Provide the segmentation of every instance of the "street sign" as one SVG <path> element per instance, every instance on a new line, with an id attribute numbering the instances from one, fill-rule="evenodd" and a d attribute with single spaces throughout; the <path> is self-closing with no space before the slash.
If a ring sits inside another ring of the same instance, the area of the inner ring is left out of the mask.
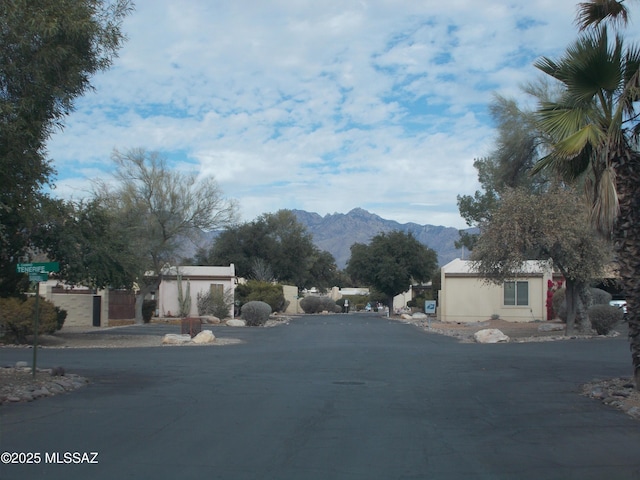
<path id="1" fill-rule="evenodd" d="M 48 279 L 48 273 L 46 272 L 40 272 L 36 273 L 29 273 L 29 281 L 32 282 L 46 282 Z"/>
<path id="2" fill-rule="evenodd" d="M 16 269 L 17 273 L 25 273 L 30 274 L 34 273 L 57 272 L 59 271 L 59 262 L 37 262 L 35 263 L 21 263 L 17 264 Z"/>
<path id="3" fill-rule="evenodd" d="M 48 280 L 48 272 L 59 272 L 59 262 L 37 262 L 35 263 L 21 263 L 17 264 L 16 269 L 17 273 L 25 273 L 29 275 L 29 280 L 32 282 L 43 282 Z M 32 375 L 35 379 L 36 373 L 37 356 L 39 321 L 39 304 L 40 296 L 38 291 L 36 291 L 35 300 L 33 347 L 33 356 Z"/>
<path id="4" fill-rule="evenodd" d="M 426 300 L 425 303 L 425 313 L 428 315 L 435 314 L 436 312 L 436 301 L 432 300 Z"/>

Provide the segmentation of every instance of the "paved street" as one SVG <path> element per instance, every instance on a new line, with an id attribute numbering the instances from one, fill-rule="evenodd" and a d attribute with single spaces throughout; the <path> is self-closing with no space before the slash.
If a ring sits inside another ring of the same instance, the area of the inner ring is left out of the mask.
<path id="1" fill-rule="evenodd" d="M 243 339 L 240 345 L 114 349 L 43 349 L 37 354 L 40 368 L 60 365 L 91 380 L 90 385 L 73 393 L 0 408 L 0 451 L 41 453 L 42 461 L 34 465 L 0 465 L 1 479 L 263 479 L 283 480 L 502 479 L 640 479 L 640 422 L 577 393 L 581 384 L 593 379 L 630 375 L 629 347 L 625 338 L 500 345 L 458 344 L 454 339 L 424 332 L 412 326 L 372 315 L 301 316 L 290 324 L 273 328 L 215 329 L 216 335 Z M 66 452 L 97 452 L 96 464 L 49 463 Z M 0 349 L 0 364 L 31 359 L 31 349 Z M 163 334 L 171 327 L 140 326 L 141 332 Z"/>

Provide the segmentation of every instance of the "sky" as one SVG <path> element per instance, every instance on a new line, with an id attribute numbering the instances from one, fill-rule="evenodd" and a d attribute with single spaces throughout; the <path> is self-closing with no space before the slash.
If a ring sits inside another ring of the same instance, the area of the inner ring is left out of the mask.
<path id="1" fill-rule="evenodd" d="M 111 152 L 141 148 L 164 155 L 172 168 L 215 177 L 225 196 L 237 200 L 242 222 L 282 209 L 300 209 L 321 214 L 345 213 L 358 206 L 389 220 L 465 228 L 457 209 L 457 194 L 473 194 L 479 187 L 472 161 L 492 151 L 495 131 L 487 109 L 495 93 L 527 102 L 520 86 L 540 76 L 532 63 L 542 55 L 557 59 L 578 34 L 575 26 L 576 0 L 360 0 L 137 0 L 135 9 L 122 26 L 128 38 L 111 69 L 92 78 L 95 90 L 76 100 L 76 108 L 48 143 L 48 152 L 57 171 L 54 196 L 75 200 L 89 195 L 92 179 L 105 178 L 115 170 Z"/>

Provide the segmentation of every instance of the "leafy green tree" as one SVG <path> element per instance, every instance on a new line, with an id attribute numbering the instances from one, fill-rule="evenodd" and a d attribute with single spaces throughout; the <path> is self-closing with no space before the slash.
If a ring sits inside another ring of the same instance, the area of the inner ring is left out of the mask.
<path id="1" fill-rule="evenodd" d="M 638 105 L 640 98 L 640 48 L 636 45 L 626 45 L 621 33 L 609 36 L 608 22 L 617 20 L 624 24 L 627 17 L 627 10 L 621 2 L 606 0 L 579 3 L 578 23 L 584 31 L 559 60 L 543 58 L 536 62 L 536 67 L 559 83 L 563 94 L 556 102 L 542 102 L 539 110 L 540 124 L 552 140 L 552 152 L 537 164 L 535 171 L 551 170 L 560 174 L 565 180 L 583 184 L 591 207 L 591 221 L 604 236 L 613 239 L 623 287 L 627 299 L 629 331 L 636 388 L 640 388 L 640 220 L 638 216 L 640 211 L 640 154 L 637 149 L 640 132 Z"/>
<path id="2" fill-rule="evenodd" d="M 40 214 L 43 218 L 34 231 L 33 237 L 49 260 L 60 262 L 60 270 L 56 275 L 71 284 L 78 284 L 96 289 L 109 287 L 116 288 L 130 288 L 134 280 L 130 273 L 137 260 L 129 247 L 129 241 L 117 230 L 113 214 L 96 200 L 92 200 L 76 202 L 59 200 L 52 201 L 43 204 Z"/>
<path id="3" fill-rule="evenodd" d="M 46 141 L 55 130 L 63 127 L 65 117 L 73 108 L 75 99 L 92 88 L 90 81 L 93 74 L 109 68 L 124 40 L 121 28 L 122 19 L 133 9 L 129 0 L 104 1 L 100 0 L 12 0 L 0 2 L 0 186 L 0 295 L 14 295 L 19 291 L 18 278 L 14 273 L 16 263 L 34 247 L 38 247 L 30 236 L 38 221 L 38 209 L 49 200 L 42 192 L 42 188 L 50 182 L 54 171 L 46 152 Z"/>
<path id="4" fill-rule="evenodd" d="M 282 285 L 258 280 L 250 280 L 245 283 L 237 285 L 235 292 L 237 302 L 241 305 L 251 301 L 261 301 L 269 304 L 273 312 L 281 312 L 285 310 L 288 305 L 284 296 Z"/>
<path id="5" fill-rule="evenodd" d="M 419 282 L 428 281 L 437 270 L 437 255 L 435 251 L 425 246 L 415 239 L 411 233 L 405 233 L 397 231 L 382 233 L 373 237 L 369 244 L 355 243 L 351 248 L 351 256 L 347 265 L 347 272 L 356 281 L 374 288 L 386 296 L 391 312 L 393 305 L 393 297 L 407 290 L 412 282 Z"/>
<path id="6" fill-rule="evenodd" d="M 124 153 L 114 151 L 113 158 L 117 168 L 114 175 L 115 183 L 99 182 L 94 197 L 112 213 L 117 231 L 125 240 L 136 261 L 128 266 L 128 273 L 138 284 L 139 292 L 136 298 L 136 322 L 142 322 L 142 307 L 144 296 L 157 290 L 162 278 L 162 273 L 168 265 L 174 265 L 179 261 L 182 243 L 191 240 L 195 241 L 203 231 L 215 230 L 230 224 L 235 220 L 236 204 L 224 198 L 218 185 L 213 177 L 199 178 L 196 174 L 170 170 L 164 157 L 155 152 L 148 152 L 143 149 L 134 149 Z"/>
<path id="7" fill-rule="evenodd" d="M 541 176 L 533 177 L 529 174 L 540 156 L 542 140 L 540 131 L 536 123 L 535 112 L 520 109 L 515 100 L 496 95 L 490 106 L 490 113 L 497 126 L 497 136 L 495 148 L 488 157 L 481 158 L 474 160 L 474 166 L 478 172 L 478 180 L 483 188 L 472 195 L 461 195 L 457 196 L 459 212 L 469 227 L 475 227 L 490 220 L 492 213 L 499 205 L 501 194 L 505 189 L 522 187 L 532 191 L 543 191 L 546 187 L 546 179 Z M 465 248 L 472 250 L 477 240 L 477 234 L 461 231 L 459 240 L 456 244 L 456 248 Z M 532 94 L 543 95 L 547 93 L 544 87 L 537 86 L 537 91 L 532 85 L 527 91 Z"/>
<path id="8" fill-rule="evenodd" d="M 265 274 L 281 283 L 290 283 L 301 288 L 317 287 L 321 289 L 329 287 L 335 281 L 336 271 L 335 261 L 330 253 L 319 250 L 314 244 L 311 236 L 290 210 L 281 210 L 272 214 L 265 214 L 253 221 L 227 228 L 216 238 L 208 251 L 201 251 L 196 255 L 195 262 L 210 265 L 234 263 L 238 276 L 260 280 L 265 280 Z"/>
<path id="9" fill-rule="evenodd" d="M 542 195 L 533 194 L 523 189 L 510 190 L 503 193 L 500 206 L 494 212 L 491 221 L 485 224 L 471 257 L 478 272 L 489 281 L 500 284 L 517 276 L 526 260 L 552 261 L 554 266 L 560 271 L 566 280 L 567 334 L 573 334 L 575 325 L 580 332 L 586 333 L 590 328 L 587 312 L 589 304 L 587 287 L 592 280 L 602 278 L 604 267 L 611 259 L 610 245 L 594 233 L 588 221 L 588 211 L 575 192 L 555 188 Z"/>

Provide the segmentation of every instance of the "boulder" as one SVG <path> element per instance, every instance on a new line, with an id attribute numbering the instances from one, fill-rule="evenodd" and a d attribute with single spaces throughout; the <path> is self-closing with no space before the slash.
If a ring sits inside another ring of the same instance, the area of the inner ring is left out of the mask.
<path id="1" fill-rule="evenodd" d="M 210 315 L 206 316 L 200 316 L 202 323 L 207 324 L 220 324 L 220 319 L 215 316 Z"/>
<path id="2" fill-rule="evenodd" d="M 209 330 L 203 330 L 195 336 L 192 340 L 193 343 L 198 344 L 206 344 L 211 343 L 215 341 L 215 337 L 213 333 Z"/>
<path id="3" fill-rule="evenodd" d="M 246 326 L 246 322 L 244 320 L 238 319 L 231 319 L 226 321 L 226 325 L 228 326 L 235 327 L 244 327 Z"/>
<path id="4" fill-rule="evenodd" d="M 477 343 L 493 343 L 508 342 L 510 338 L 498 329 L 484 329 L 474 333 L 474 338 Z"/>
<path id="5" fill-rule="evenodd" d="M 417 312 L 412 315 L 413 320 L 414 319 L 427 319 L 428 317 L 425 313 L 419 312 Z"/>
<path id="6" fill-rule="evenodd" d="M 410 315 L 405 313 L 401 315 L 401 319 L 406 320 L 411 320 L 413 317 Z"/>
<path id="7" fill-rule="evenodd" d="M 179 345 L 189 343 L 191 342 L 191 336 L 188 334 L 166 334 L 162 340 L 162 344 L 169 345 Z"/>

